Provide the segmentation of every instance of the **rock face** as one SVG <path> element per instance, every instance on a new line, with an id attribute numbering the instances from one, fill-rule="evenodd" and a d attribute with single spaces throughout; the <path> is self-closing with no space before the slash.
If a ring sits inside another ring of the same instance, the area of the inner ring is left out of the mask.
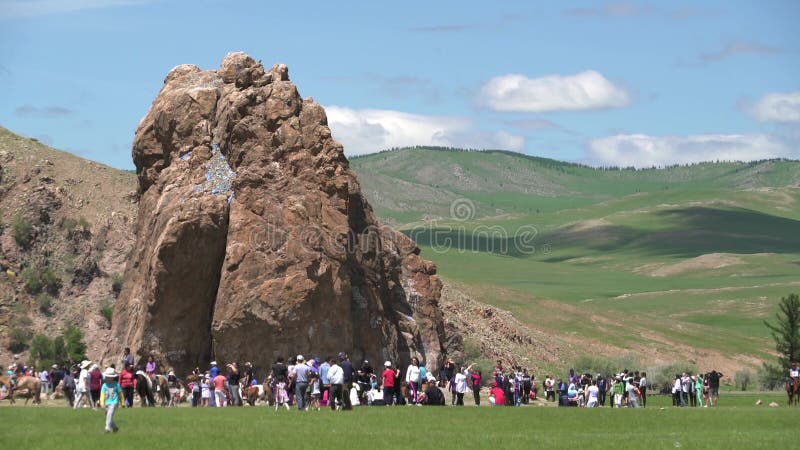
<path id="1" fill-rule="evenodd" d="M 432 369 L 441 363 L 444 327 L 438 303 L 442 286 L 433 264 L 420 258 L 418 248 L 409 238 L 378 223 L 339 144 L 331 137 L 324 109 L 310 98 L 302 99 L 283 64 L 267 69 L 244 53 L 230 53 L 217 71 L 202 71 L 194 65 L 179 65 L 167 75 L 162 89 L 137 129 L 133 147 L 140 197 L 135 246 L 126 270 L 126 281 L 114 313 L 114 344 L 108 351 L 112 360 L 127 345 L 142 359 L 152 352 L 161 363 L 184 372 L 210 361 L 251 361 L 259 368 L 268 367 L 276 357 L 300 353 L 325 356 L 347 351 L 353 359 L 406 361 L 416 355 Z"/>

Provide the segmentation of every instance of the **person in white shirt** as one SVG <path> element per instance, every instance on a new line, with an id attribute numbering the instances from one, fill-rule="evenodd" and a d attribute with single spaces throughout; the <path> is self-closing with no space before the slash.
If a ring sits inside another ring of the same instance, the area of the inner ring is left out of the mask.
<path id="1" fill-rule="evenodd" d="M 600 391 L 597 385 L 597 380 L 592 380 L 591 385 L 587 389 L 587 398 L 586 407 L 597 407 L 599 403 L 599 393 Z"/>
<path id="2" fill-rule="evenodd" d="M 379 388 L 377 384 L 367 393 L 368 404 L 377 406 L 380 405 L 385 405 L 383 391 Z"/>
<path id="3" fill-rule="evenodd" d="M 469 376 L 469 371 L 474 364 L 471 364 L 467 367 L 461 366 L 459 372 L 455 374 L 455 387 L 457 398 L 456 406 L 464 406 L 463 400 L 464 394 L 468 391 L 467 380 Z"/>
<path id="4" fill-rule="evenodd" d="M 351 405 L 354 406 L 359 406 L 360 404 L 360 395 L 359 395 L 361 387 L 358 383 L 354 383 L 351 388 L 349 393 Z"/>
<path id="5" fill-rule="evenodd" d="M 92 409 L 94 409 L 94 403 L 90 395 L 90 381 L 88 368 L 90 367 L 92 361 L 84 360 L 80 366 L 81 370 L 76 385 L 76 396 L 73 408 L 78 410 L 82 399 L 86 399 Z"/>
<path id="6" fill-rule="evenodd" d="M 646 372 L 642 372 L 641 377 L 639 381 L 639 388 L 641 395 L 641 399 L 642 407 L 646 407 L 647 390 L 648 386 L 648 382 L 646 378 Z"/>
<path id="7" fill-rule="evenodd" d="M 42 370 L 38 375 L 42 386 L 42 388 L 45 394 L 48 394 L 50 391 L 49 379 L 49 375 L 47 371 L 46 370 Z"/>
<path id="8" fill-rule="evenodd" d="M 547 401 L 555 401 L 555 397 L 554 382 L 551 375 L 548 374 L 544 383 L 545 392 Z"/>
<path id="9" fill-rule="evenodd" d="M 336 362 L 335 358 L 330 358 L 330 367 L 327 375 L 329 380 L 330 386 L 328 401 L 333 411 L 337 410 L 337 400 L 339 403 L 339 408 L 344 407 L 344 395 L 348 395 L 350 394 L 343 391 L 343 384 L 344 376 L 343 369 Z"/>
<path id="10" fill-rule="evenodd" d="M 413 357 L 411 363 L 407 368 L 405 380 L 411 390 L 413 402 L 416 403 L 421 386 L 421 370 L 419 366 L 418 358 Z"/>
<path id="11" fill-rule="evenodd" d="M 690 398 L 689 393 L 693 382 L 691 378 L 688 373 L 684 372 L 681 378 L 681 397 L 683 406 L 689 406 Z M 692 406 L 694 406 L 694 402 L 692 402 Z"/>

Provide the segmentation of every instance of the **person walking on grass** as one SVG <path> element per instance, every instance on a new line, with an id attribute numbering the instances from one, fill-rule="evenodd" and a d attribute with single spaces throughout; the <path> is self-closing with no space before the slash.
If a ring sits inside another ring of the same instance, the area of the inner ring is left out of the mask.
<path id="1" fill-rule="evenodd" d="M 75 392 L 76 385 L 75 382 L 75 375 L 72 368 L 67 368 L 64 375 L 63 382 L 63 392 L 69 407 L 71 408 L 74 406 Z"/>
<path id="2" fill-rule="evenodd" d="M 74 409 L 80 408 L 81 400 L 85 399 L 93 410 L 95 406 L 90 396 L 90 384 L 89 369 L 91 362 L 85 359 L 80 365 L 80 372 L 76 386 L 76 395 L 74 403 Z"/>
<path id="3" fill-rule="evenodd" d="M 339 403 L 338 408 L 344 408 L 344 395 L 346 395 L 343 390 L 344 375 L 342 367 L 337 364 L 335 359 L 331 358 L 329 362 L 330 367 L 328 371 L 328 376 L 330 384 L 330 387 L 328 399 L 332 411 L 337 410 L 337 400 Z"/>
<path id="4" fill-rule="evenodd" d="M 120 399 L 123 392 L 117 381 L 118 375 L 113 367 L 110 367 L 105 370 L 104 375 L 105 378 L 101 388 L 100 399 L 100 405 L 106 409 L 105 433 L 113 432 L 118 433 L 119 429 L 114 420 L 114 415 L 116 410 L 120 403 Z"/>

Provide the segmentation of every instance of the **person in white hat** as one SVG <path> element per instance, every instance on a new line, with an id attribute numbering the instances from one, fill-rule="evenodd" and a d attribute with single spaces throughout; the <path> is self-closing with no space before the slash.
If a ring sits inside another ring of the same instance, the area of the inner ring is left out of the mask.
<path id="1" fill-rule="evenodd" d="M 123 392 L 118 382 L 118 374 L 113 367 L 109 367 L 103 372 L 104 382 L 101 388 L 100 399 L 100 405 L 106 408 L 106 412 L 105 433 L 114 432 L 116 433 L 119 429 L 114 420 L 114 414 L 120 403 L 120 399 Z"/>
<path id="2" fill-rule="evenodd" d="M 92 409 L 94 409 L 94 403 L 90 397 L 90 387 L 89 368 L 92 364 L 91 361 L 83 360 L 80 365 L 80 373 L 76 385 L 76 395 L 73 408 L 76 409 L 80 408 L 81 400 L 85 399 Z"/>
<path id="3" fill-rule="evenodd" d="M 384 364 L 385 369 L 382 373 L 383 395 L 384 405 L 390 405 L 395 404 L 395 397 L 400 397 L 395 394 L 395 383 L 398 376 L 398 372 L 392 368 L 392 363 L 388 359 Z"/>

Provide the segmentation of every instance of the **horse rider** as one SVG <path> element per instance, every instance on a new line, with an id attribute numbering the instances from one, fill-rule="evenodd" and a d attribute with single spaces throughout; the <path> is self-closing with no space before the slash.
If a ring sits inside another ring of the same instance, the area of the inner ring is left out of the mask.
<path id="1" fill-rule="evenodd" d="M 792 383 L 797 383 L 800 378 L 800 367 L 798 367 L 798 364 L 795 360 L 794 362 L 792 362 L 788 372 L 789 372 L 789 382 Z"/>
<path id="2" fill-rule="evenodd" d="M 15 388 L 17 379 L 16 370 L 16 363 L 14 363 L 9 366 L 7 371 L 6 374 L 8 376 L 9 380 L 10 387 L 12 390 Z"/>

